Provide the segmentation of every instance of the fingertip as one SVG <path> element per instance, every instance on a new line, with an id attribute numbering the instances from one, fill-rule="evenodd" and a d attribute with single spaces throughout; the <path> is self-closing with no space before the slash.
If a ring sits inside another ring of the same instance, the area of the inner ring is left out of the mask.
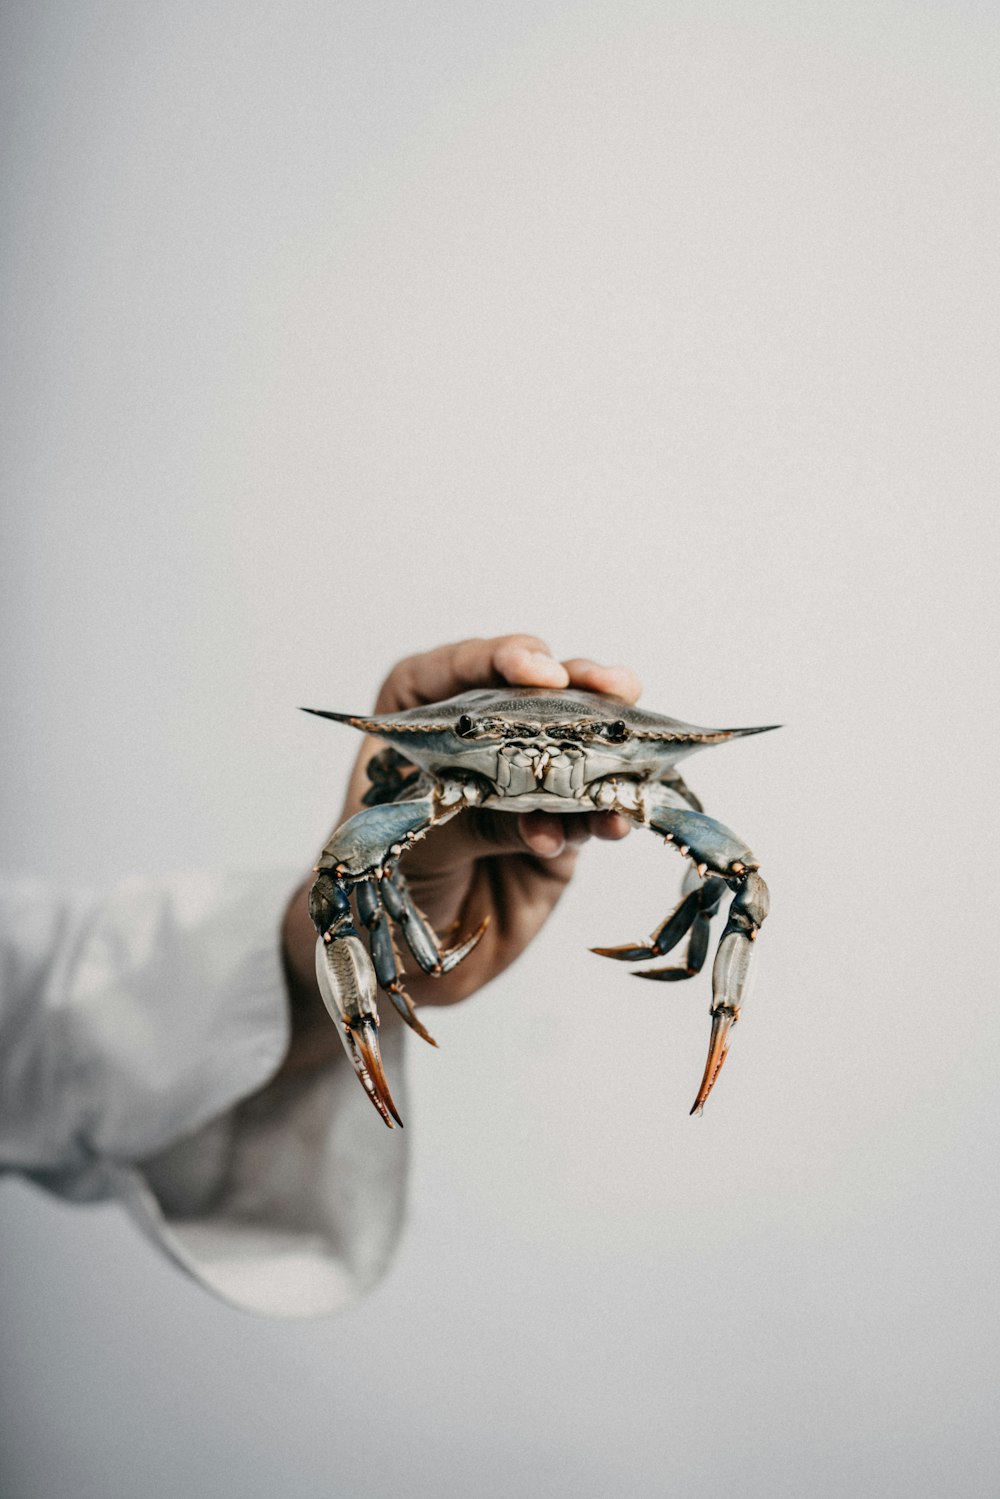
<path id="1" fill-rule="evenodd" d="M 572 848 L 578 848 L 584 845 L 593 834 L 586 815 L 572 814 L 564 817 L 563 822 L 565 838 L 568 846 Z"/>
<path id="2" fill-rule="evenodd" d="M 539 857 L 547 859 L 557 858 L 566 849 L 567 841 L 561 823 L 553 816 L 549 816 L 543 813 L 526 813 L 519 817 L 519 829 L 522 840 L 529 851 Z"/>
<path id="3" fill-rule="evenodd" d="M 560 856 L 566 849 L 566 838 L 561 834 L 555 834 L 547 832 L 529 834 L 525 839 L 526 845 L 530 851 L 538 857 L 546 859 L 554 859 Z"/>
<path id="4" fill-rule="evenodd" d="M 643 685 L 637 674 L 630 668 L 623 666 L 603 668 L 609 680 L 614 681 L 617 685 L 610 689 L 614 694 L 629 703 L 636 703 L 643 693 Z"/>
<path id="5" fill-rule="evenodd" d="M 541 686 L 564 688 L 570 684 L 570 676 L 564 665 L 556 660 L 544 648 L 532 647 L 522 644 L 508 643 L 499 647 L 493 656 L 496 671 L 512 685 Z"/>
<path id="6" fill-rule="evenodd" d="M 590 815 L 588 819 L 589 829 L 596 838 L 605 841 L 619 841 L 628 835 L 631 831 L 631 824 L 622 814 L 614 812 L 598 812 Z"/>
<path id="7" fill-rule="evenodd" d="M 606 666 L 586 658 L 574 658 L 563 663 L 573 685 L 616 697 L 628 703 L 635 703 L 642 694 L 642 684 L 636 673 L 630 668 L 622 666 Z"/>

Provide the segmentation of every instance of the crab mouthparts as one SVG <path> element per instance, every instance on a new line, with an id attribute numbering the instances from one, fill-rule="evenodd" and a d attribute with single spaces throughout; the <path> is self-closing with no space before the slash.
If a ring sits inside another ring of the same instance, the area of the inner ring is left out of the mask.
<path id="1" fill-rule="evenodd" d="M 531 768 L 537 782 L 542 782 L 550 766 L 560 752 L 560 747 L 553 744 L 548 744 L 540 748 L 531 747 L 524 750 L 531 763 Z"/>
<path id="2" fill-rule="evenodd" d="M 584 756 L 580 747 L 552 741 L 539 744 L 512 743 L 503 746 L 498 755 L 496 781 L 498 789 L 507 796 L 522 795 L 534 790 L 544 790 L 558 796 L 573 797 L 583 784 Z"/>

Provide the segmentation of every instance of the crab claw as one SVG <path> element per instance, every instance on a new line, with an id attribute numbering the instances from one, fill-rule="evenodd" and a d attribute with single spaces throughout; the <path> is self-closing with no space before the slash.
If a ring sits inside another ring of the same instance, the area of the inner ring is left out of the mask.
<path id="1" fill-rule="evenodd" d="M 392 1129 L 394 1120 L 402 1126 L 402 1122 L 391 1096 L 384 1073 L 377 1039 L 378 1017 L 375 1001 L 376 983 L 374 970 L 360 941 L 354 933 L 342 934 L 327 942 L 320 938 L 316 947 L 316 973 L 321 996 L 334 1022 L 350 1061 L 369 1098 L 387 1126 Z"/>
<path id="2" fill-rule="evenodd" d="M 728 1053 L 728 1034 L 738 1018 L 738 1011 L 721 1007 L 712 1013 L 709 1051 L 703 1076 L 695 1101 L 690 1111 L 691 1115 L 700 1114 L 716 1080 Z"/>
<path id="3" fill-rule="evenodd" d="M 727 1037 L 749 992 L 754 941 L 756 934 L 767 915 L 769 898 L 766 883 L 754 870 L 747 875 L 732 903 L 728 924 L 718 948 L 713 966 L 712 1026 L 709 1053 L 702 1082 L 691 1113 L 700 1113 L 726 1057 L 728 1049 Z"/>
<path id="4" fill-rule="evenodd" d="M 388 1125 L 387 1113 L 402 1127 L 403 1122 L 394 1104 L 383 1069 L 377 1038 L 377 1022 L 370 1017 L 359 1021 L 352 1021 L 345 1028 L 361 1061 L 360 1069 L 355 1062 L 358 1074 L 373 1103 Z"/>

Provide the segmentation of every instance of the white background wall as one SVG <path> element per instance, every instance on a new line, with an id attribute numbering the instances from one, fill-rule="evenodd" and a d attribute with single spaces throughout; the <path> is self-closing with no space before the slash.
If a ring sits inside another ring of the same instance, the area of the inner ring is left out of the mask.
<path id="1" fill-rule="evenodd" d="M 576 885 L 530 956 L 477 1001 L 435 1019 L 441 1050 L 412 1049 L 414 1202 L 403 1253 L 379 1292 L 342 1318 L 309 1325 L 260 1322 L 218 1305 L 163 1262 L 115 1208 L 71 1209 L 13 1182 L 3 1188 L 6 1495 L 29 1499 L 484 1495 L 980 1496 L 997 1488 L 995 744 L 998 14 L 979 4 L 647 3 L 111 4 L 22 0 L 3 16 L 5 468 L 6 864 L 103 886 L 128 873 L 188 866 L 307 864 L 339 805 L 351 737 L 293 711 L 300 701 L 356 711 L 402 652 L 473 633 L 537 629 L 560 651 L 634 663 L 652 707 L 703 723 L 783 721 L 788 727 L 692 761 L 691 783 L 757 850 L 774 893 L 753 1002 L 704 1119 L 686 1117 L 707 1044 L 707 984 L 650 993 L 585 949 L 647 933 L 674 901 L 680 863 L 650 839 L 588 849 Z"/>

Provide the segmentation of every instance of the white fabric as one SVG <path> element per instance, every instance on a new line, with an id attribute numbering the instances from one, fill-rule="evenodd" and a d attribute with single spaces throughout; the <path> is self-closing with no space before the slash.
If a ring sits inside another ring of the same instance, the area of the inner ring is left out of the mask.
<path id="1" fill-rule="evenodd" d="M 0 880 L 0 1169 L 20 1171 L 58 1195 L 79 1200 L 120 1197 L 152 1240 L 209 1289 L 243 1308 L 276 1315 L 313 1316 L 338 1310 L 375 1282 L 391 1257 L 402 1223 L 406 1171 L 405 1134 L 381 1123 L 343 1057 L 319 1076 L 270 1082 L 287 1048 L 288 1020 L 278 929 L 294 876 L 274 873 L 257 876 L 189 874 L 158 881 L 132 881 L 104 899 L 63 893 L 35 880 Z M 400 1027 L 384 1027 L 383 1052 L 398 1102 L 405 1098 Z"/>

